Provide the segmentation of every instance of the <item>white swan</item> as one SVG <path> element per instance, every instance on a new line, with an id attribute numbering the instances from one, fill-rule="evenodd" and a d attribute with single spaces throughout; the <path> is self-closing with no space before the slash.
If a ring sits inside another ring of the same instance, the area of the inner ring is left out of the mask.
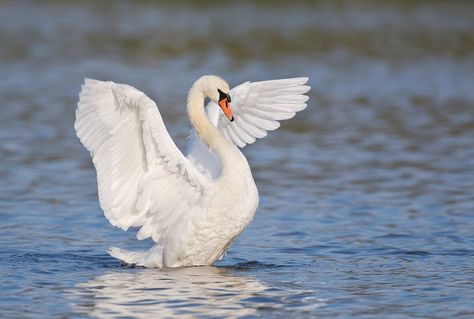
<path id="1" fill-rule="evenodd" d="M 257 82 L 246 82 L 230 90 L 228 84 L 218 76 L 202 76 L 195 82 L 188 95 L 188 115 L 195 132 L 191 138 L 187 158 L 180 152 L 168 133 L 155 103 L 142 92 L 128 85 L 86 79 L 81 91 L 76 114 L 75 128 L 78 137 L 91 154 L 97 173 L 99 200 L 105 215 L 111 224 L 126 230 L 130 227 L 141 227 L 136 236 L 140 240 L 151 237 L 156 244 L 146 252 L 134 252 L 116 248 L 109 249 L 109 254 L 127 263 L 148 267 L 170 267 L 210 265 L 223 255 L 235 237 L 240 234 L 253 218 L 258 205 L 258 193 L 247 161 L 236 145 L 242 147 L 266 135 L 266 131 L 278 128 L 278 120 L 290 118 L 306 107 L 307 78 L 299 78 Z M 206 97 L 211 98 L 205 113 L 204 102 Z"/>

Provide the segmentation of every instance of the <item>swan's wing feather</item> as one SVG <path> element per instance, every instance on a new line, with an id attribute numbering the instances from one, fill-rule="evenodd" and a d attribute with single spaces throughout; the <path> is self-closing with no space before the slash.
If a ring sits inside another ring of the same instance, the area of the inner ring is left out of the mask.
<path id="1" fill-rule="evenodd" d="M 298 112 L 306 108 L 308 98 L 305 94 L 311 89 L 305 84 L 309 79 L 305 77 L 256 82 L 246 82 L 232 89 L 230 93 L 232 99 L 231 106 L 235 119 L 232 123 L 227 119 L 217 104 L 211 101 L 207 104 L 206 109 L 209 119 L 227 139 L 231 140 L 234 144 L 240 147 L 253 143 L 256 139 L 265 137 L 268 131 L 277 129 L 280 125 L 279 121 L 291 118 Z M 200 171 L 208 176 L 216 177 L 220 174 L 221 164 L 218 157 L 201 141 L 194 130 L 192 129 L 187 149 L 188 159 L 193 162 Z"/>
<path id="2" fill-rule="evenodd" d="M 216 125 L 223 133 L 228 138 L 236 145 L 242 148 L 247 144 L 251 144 L 255 142 L 256 138 L 262 138 L 266 136 L 268 131 L 277 129 L 280 125 L 279 121 L 292 118 L 296 112 L 303 110 L 307 107 L 306 101 L 309 99 L 305 94 L 310 90 L 309 86 L 305 85 L 309 78 L 306 77 L 255 82 L 246 82 L 230 90 L 230 94 L 232 99 L 231 106 L 235 120 L 231 123 L 221 111 Z M 215 103 L 211 102 L 213 108 L 218 107 Z"/>
<path id="3" fill-rule="evenodd" d="M 81 91 L 77 109 L 75 127 L 77 135 L 85 147 L 90 151 L 97 173 L 99 200 L 105 215 L 111 224 L 126 230 L 130 227 L 141 227 L 137 235 L 140 240 L 151 236 L 156 241 L 166 238 L 167 234 L 190 223 L 178 223 L 179 220 L 189 220 L 192 214 L 199 214 L 201 200 L 209 185 L 210 180 L 198 171 L 194 166 L 179 150 L 168 133 L 155 103 L 142 92 L 128 85 L 86 79 Z"/>

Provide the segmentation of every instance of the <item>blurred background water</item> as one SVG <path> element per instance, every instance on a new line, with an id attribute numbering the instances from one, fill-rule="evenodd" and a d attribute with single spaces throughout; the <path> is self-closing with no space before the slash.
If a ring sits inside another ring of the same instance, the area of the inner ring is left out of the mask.
<path id="1" fill-rule="evenodd" d="M 474 318 L 474 61 L 474 3 L 470 1 L 399 1 L 383 2 L 372 1 L 238 2 L 225 5 L 216 1 L 197 2 L 191 5 L 173 1 L 82 1 L 0 1 L 0 312 L 2 318 L 151 317 L 237 317 Z M 132 248 L 150 246 L 149 242 L 136 242 L 133 231 L 125 233 L 109 225 L 98 206 L 95 174 L 88 152 L 79 144 L 73 128 L 75 104 L 84 76 L 134 85 L 156 100 L 172 135 L 183 148 L 189 127 L 185 112 L 186 95 L 191 84 L 202 74 L 220 74 L 233 86 L 245 81 L 300 76 L 310 76 L 310 106 L 269 136 L 245 148 L 262 199 L 254 222 L 237 240 L 223 260 L 212 267 L 165 270 L 123 268 L 104 251 L 111 245 Z"/>

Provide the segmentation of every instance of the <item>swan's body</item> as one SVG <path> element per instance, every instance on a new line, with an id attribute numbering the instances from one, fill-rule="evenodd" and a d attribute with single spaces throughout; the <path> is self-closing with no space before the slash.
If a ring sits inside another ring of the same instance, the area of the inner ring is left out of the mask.
<path id="1" fill-rule="evenodd" d="M 235 121 L 229 106 L 229 88 L 226 82 L 216 76 L 202 76 L 191 88 L 188 98 L 188 115 L 195 132 L 192 136 L 187 157 L 182 154 L 169 136 L 155 103 L 143 93 L 127 85 L 86 79 L 81 92 L 76 115 L 75 129 L 80 140 L 91 153 L 97 172 L 100 203 L 105 215 L 112 224 L 125 230 L 131 227 L 141 227 L 136 236 L 139 240 L 151 237 L 156 244 L 147 252 L 132 252 L 116 248 L 108 250 L 111 255 L 127 263 L 150 267 L 174 267 L 212 264 L 223 255 L 234 238 L 241 233 L 253 218 L 258 205 L 258 192 L 247 161 L 236 145 L 242 147 L 266 135 L 267 130 L 276 129 L 279 125 L 278 120 L 294 117 L 295 112 L 305 108 L 307 97 L 303 95 L 310 88 L 303 85 L 308 78 L 278 80 L 243 84 L 230 91 L 234 109 Z M 205 112 L 204 101 L 207 96 L 211 99 Z M 226 116 L 221 113 L 216 103 L 221 107 Z"/>

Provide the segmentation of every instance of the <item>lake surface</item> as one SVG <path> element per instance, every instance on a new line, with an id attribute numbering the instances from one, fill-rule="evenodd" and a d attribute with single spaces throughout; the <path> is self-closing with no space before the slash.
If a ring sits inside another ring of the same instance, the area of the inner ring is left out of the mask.
<path id="1" fill-rule="evenodd" d="M 169 1 L 157 7 L 154 2 L 2 1 L 0 5 L 0 308 L 1 318 L 125 318 L 194 317 L 251 318 L 255 317 L 406 318 L 474 318 L 474 3 L 468 1 L 316 2 L 288 4 L 284 2 L 238 3 L 227 6 L 211 1 L 189 7 Z M 213 266 L 162 270 L 123 267 L 104 251 L 112 245 L 132 249 L 149 247 L 151 242 L 137 242 L 133 230 L 126 233 L 109 225 L 98 206 L 95 172 L 88 153 L 78 141 L 73 128 L 75 104 L 84 76 L 134 85 L 156 100 L 170 133 L 183 148 L 189 128 L 185 112 L 186 95 L 191 84 L 202 74 L 220 74 L 233 86 L 245 81 L 309 75 L 311 88 L 309 107 L 264 139 L 245 148 L 262 199 L 253 224 L 234 242 L 225 258 Z"/>

